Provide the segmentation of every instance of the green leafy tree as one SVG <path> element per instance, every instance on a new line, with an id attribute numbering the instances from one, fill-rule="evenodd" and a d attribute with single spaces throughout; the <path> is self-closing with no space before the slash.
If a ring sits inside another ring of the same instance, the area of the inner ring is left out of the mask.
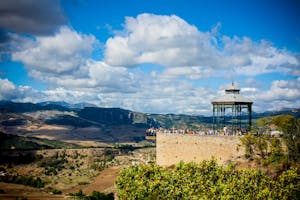
<path id="1" fill-rule="evenodd" d="M 250 169 L 246 169 L 240 170 L 235 168 L 235 165 L 230 165 L 226 167 L 218 166 L 215 159 L 210 161 L 204 161 L 199 164 L 191 163 L 185 163 L 181 162 L 172 169 L 163 168 L 156 165 L 143 165 L 126 168 L 121 171 L 117 179 L 116 183 L 119 199 L 207 199 L 282 199 L 297 199 L 299 192 L 299 170 L 293 169 L 286 171 L 279 177 L 272 179 L 263 172 L 258 170 Z"/>
<path id="2" fill-rule="evenodd" d="M 288 158 L 289 162 L 298 162 L 300 159 L 300 119 L 295 119 L 293 116 L 289 115 L 280 115 L 275 117 L 274 117 L 271 122 L 277 126 L 279 130 L 283 131 L 284 135 L 283 137 L 288 151 Z"/>

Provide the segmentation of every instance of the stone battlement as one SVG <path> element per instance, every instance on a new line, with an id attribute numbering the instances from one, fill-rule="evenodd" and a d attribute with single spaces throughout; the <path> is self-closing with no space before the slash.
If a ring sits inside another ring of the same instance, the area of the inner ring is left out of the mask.
<path id="1" fill-rule="evenodd" d="M 244 155 L 244 150 L 242 147 L 238 147 L 239 142 L 240 144 L 239 136 L 203 136 L 199 135 L 177 134 L 166 134 L 159 131 L 156 136 L 156 161 L 158 165 L 165 166 L 169 166 L 177 163 L 181 161 L 188 162 L 200 162 L 204 160 L 209 160 L 213 157 L 217 160 L 219 164 L 223 165 L 227 163 L 228 161 L 238 157 Z"/>

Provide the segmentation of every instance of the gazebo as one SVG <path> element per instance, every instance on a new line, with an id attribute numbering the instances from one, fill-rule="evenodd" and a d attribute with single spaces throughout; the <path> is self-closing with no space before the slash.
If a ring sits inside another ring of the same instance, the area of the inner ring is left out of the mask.
<path id="1" fill-rule="evenodd" d="M 212 100 L 213 110 L 213 127 L 214 131 L 218 130 L 223 128 L 225 132 L 231 126 L 232 133 L 236 133 L 237 131 L 241 131 L 246 128 L 247 131 L 251 129 L 252 113 L 252 106 L 253 102 L 239 94 L 240 90 L 241 89 L 237 88 L 233 83 L 229 88 L 225 89 L 225 95 L 213 101 Z M 247 117 L 245 117 L 243 110 L 247 110 Z M 227 115 L 225 114 L 227 110 Z M 231 116 L 230 114 L 231 111 Z"/>

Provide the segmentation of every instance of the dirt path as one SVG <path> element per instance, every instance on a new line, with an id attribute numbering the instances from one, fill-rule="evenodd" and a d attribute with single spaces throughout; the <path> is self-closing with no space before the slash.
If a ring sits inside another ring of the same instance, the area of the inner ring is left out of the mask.
<path id="1" fill-rule="evenodd" d="M 112 167 L 110 168 L 104 169 L 96 178 L 95 176 L 95 180 L 93 183 L 86 185 L 79 185 L 71 189 L 64 191 L 65 194 L 71 193 L 75 193 L 79 191 L 80 189 L 84 192 L 83 193 L 88 195 L 92 193 L 94 191 L 105 192 L 106 193 L 112 192 L 116 192 L 116 188 L 115 188 L 114 184 L 121 169 L 120 167 Z"/>

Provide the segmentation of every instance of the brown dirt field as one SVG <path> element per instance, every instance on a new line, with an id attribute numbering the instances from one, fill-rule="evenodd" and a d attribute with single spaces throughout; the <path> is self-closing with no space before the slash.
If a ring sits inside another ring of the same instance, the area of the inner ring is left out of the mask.
<path id="1" fill-rule="evenodd" d="M 71 193 L 75 193 L 79 191 L 80 189 L 84 192 L 83 193 L 88 195 L 92 193 L 93 191 L 97 191 L 107 193 L 112 192 L 116 193 L 116 189 L 114 185 L 119 173 L 121 169 L 121 167 L 112 167 L 110 168 L 105 169 L 93 180 L 95 181 L 90 184 L 84 185 L 79 185 L 71 189 L 67 190 L 64 191 L 65 194 Z"/>
<path id="2" fill-rule="evenodd" d="M 33 200 L 64 199 L 68 198 L 65 195 L 78 192 L 81 188 L 84 194 L 89 195 L 94 191 L 104 192 L 105 193 L 116 192 L 116 189 L 114 185 L 118 175 L 122 167 L 112 167 L 103 170 L 94 180 L 92 183 L 85 185 L 78 185 L 74 188 L 63 191 L 64 195 L 56 195 L 44 192 L 42 189 L 34 188 L 18 184 L 6 183 L 0 182 L 0 187 L 4 192 L 4 194 L 0 194 L 0 200 L 10 200 L 20 198 L 25 198 L 29 200 Z"/>
<path id="3" fill-rule="evenodd" d="M 88 147 L 111 147 L 111 145 L 106 143 L 100 142 L 89 140 L 84 141 L 80 140 L 61 140 L 68 143 L 70 143 Z"/>
<path id="4" fill-rule="evenodd" d="M 4 192 L 4 194 L 0 194 L 0 199 L 3 200 L 13 200 L 25 198 L 29 200 L 37 200 L 60 199 L 65 199 L 65 196 L 63 195 L 54 195 L 44 192 L 40 189 L 30 187 L 18 184 L 0 182 L 0 190 L 1 188 Z"/>

